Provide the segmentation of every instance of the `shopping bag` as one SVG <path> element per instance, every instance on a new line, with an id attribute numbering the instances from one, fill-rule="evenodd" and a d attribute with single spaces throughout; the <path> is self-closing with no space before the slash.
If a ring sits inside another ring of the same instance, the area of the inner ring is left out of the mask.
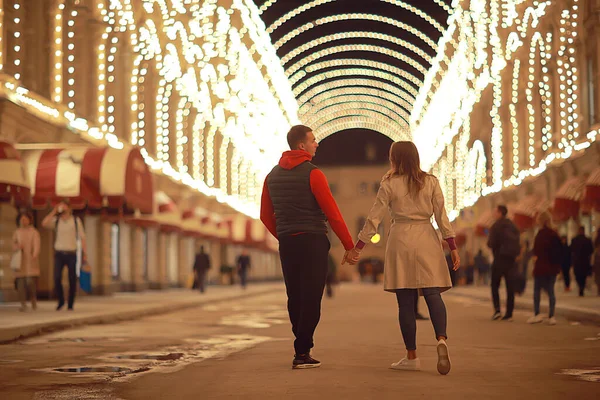
<path id="1" fill-rule="evenodd" d="M 79 283 L 82 290 L 88 294 L 92 292 L 92 287 L 91 276 L 92 270 L 90 265 L 86 262 L 84 262 L 80 270 Z"/>
<path id="2" fill-rule="evenodd" d="M 22 249 L 21 251 L 20 249 L 13 252 L 10 262 L 10 267 L 13 271 L 17 271 L 21 269 L 22 257 Z"/>

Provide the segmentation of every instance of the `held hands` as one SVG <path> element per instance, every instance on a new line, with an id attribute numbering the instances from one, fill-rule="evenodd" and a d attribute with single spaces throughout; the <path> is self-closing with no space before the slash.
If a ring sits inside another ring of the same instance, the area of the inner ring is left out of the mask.
<path id="1" fill-rule="evenodd" d="M 360 257 L 360 252 L 361 251 L 356 248 L 354 248 L 354 249 L 346 251 L 342 260 L 342 265 L 346 264 L 347 263 L 351 265 L 356 265 Z"/>
<path id="2" fill-rule="evenodd" d="M 452 250 L 451 252 L 451 256 L 453 263 L 453 270 L 455 271 L 459 269 L 460 267 L 460 257 L 458 251 L 459 250 Z"/>

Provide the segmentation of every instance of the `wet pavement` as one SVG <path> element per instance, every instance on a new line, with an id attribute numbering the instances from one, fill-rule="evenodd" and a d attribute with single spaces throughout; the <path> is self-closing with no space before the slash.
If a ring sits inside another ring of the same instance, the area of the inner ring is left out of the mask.
<path id="1" fill-rule="evenodd" d="M 585 322 L 560 320 L 557 326 L 525 324 L 530 313 L 517 310 L 514 323 L 490 321 L 490 304 L 470 297 L 445 296 L 449 317 L 448 333 L 453 369 L 448 376 L 437 375 L 435 364 L 435 343 L 430 321 L 418 322 L 418 345 L 423 371 L 410 373 L 390 370 L 388 366 L 403 356 L 402 342 L 397 323 L 397 308 L 394 297 L 371 285 L 348 285 L 339 287 L 334 299 L 324 299 L 322 319 L 316 336 L 315 356 L 324 363 L 320 369 L 305 371 L 290 370 L 293 351 L 284 292 L 205 306 L 132 321 L 75 328 L 0 346 L 0 386 L 3 399 L 108 399 L 112 400 L 226 398 L 262 399 L 301 398 L 387 399 L 431 397 L 489 399 L 562 399 L 568 394 L 577 394 L 578 400 L 597 399 L 600 391 L 600 328 Z M 425 303 L 421 300 L 420 311 L 426 313 Z"/>

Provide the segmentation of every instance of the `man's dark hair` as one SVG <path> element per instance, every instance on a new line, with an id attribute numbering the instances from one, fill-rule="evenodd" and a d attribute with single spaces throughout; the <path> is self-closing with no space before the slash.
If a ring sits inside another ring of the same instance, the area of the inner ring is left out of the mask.
<path id="1" fill-rule="evenodd" d="M 497 208 L 497 210 L 501 213 L 503 217 L 506 217 L 508 212 L 507 207 L 504 205 L 498 205 Z"/>
<path id="2" fill-rule="evenodd" d="M 294 125 L 290 130 L 287 135 L 287 139 L 289 146 L 291 150 L 296 150 L 298 145 L 306 139 L 306 135 L 313 130 L 309 127 L 304 125 Z"/>
<path id="3" fill-rule="evenodd" d="M 579 226 L 578 229 L 579 232 L 585 234 L 585 227 L 583 226 Z"/>

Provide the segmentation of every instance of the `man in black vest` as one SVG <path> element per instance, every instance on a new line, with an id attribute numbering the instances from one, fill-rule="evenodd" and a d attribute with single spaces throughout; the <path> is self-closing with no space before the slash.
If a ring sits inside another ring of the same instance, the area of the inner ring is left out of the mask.
<path id="1" fill-rule="evenodd" d="M 311 128 L 300 125 L 291 128 L 287 136 L 291 151 L 284 152 L 279 162 L 268 175 L 264 184 L 261 202 L 261 220 L 272 234 L 279 239 L 279 249 L 288 300 L 288 311 L 294 335 L 296 339 L 294 343 L 295 353 L 292 368 L 296 369 L 315 368 L 322 364 L 311 356 L 310 351 L 314 345 L 313 335 L 320 318 L 321 302 L 328 270 L 328 253 L 331 245 L 327 239 L 327 220 L 346 249 L 345 259 L 354 246 L 352 238 L 335 202 L 324 174 L 317 167 L 310 163 L 316 152 L 318 145 Z"/>

